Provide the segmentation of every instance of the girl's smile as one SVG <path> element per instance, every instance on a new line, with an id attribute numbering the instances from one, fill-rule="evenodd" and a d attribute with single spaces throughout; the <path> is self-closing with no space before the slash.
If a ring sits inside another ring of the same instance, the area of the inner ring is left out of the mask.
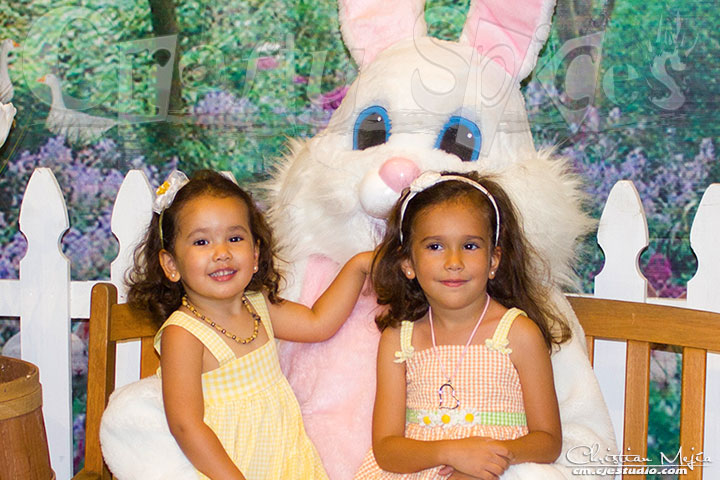
<path id="1" fill-rule="evenodd" d="M 236 270 L 224 269 L 217 271 L 210 274 L 210 277 L 214 280 L 219 282 L 223 282 L 231 280 L 237 272 Z"/>

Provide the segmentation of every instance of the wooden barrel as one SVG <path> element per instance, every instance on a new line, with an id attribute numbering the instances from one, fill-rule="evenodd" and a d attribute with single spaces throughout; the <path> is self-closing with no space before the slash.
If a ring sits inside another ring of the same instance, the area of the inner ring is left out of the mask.
<path id="1" fill-rule="evenodd" d="M 42 394 L 37 367 L 31 363 L 8 357 L 0 356 L 0 436 L 2 447 L 0 447 L 0 479 L 50 480 L 54 478 L 54 473 L 51 468 L 45 428 L 42 411 Z"/>

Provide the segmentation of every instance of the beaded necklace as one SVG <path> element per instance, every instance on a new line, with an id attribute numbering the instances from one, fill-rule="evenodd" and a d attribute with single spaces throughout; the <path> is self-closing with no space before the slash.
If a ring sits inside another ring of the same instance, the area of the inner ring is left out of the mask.
<path id="1" fill-rule="evenodd" d="M 195 306 L 190 303 L 185 294 L 182 298 L 182 305 L 186 307 L 190 312 L 198 318 L 204 321 L 217 330 L 229 338 L 241 344 L 247 344 L 253 341 L 257 338 L 261 321 L 260 316 L 255 311 L 244 294 L 242 295 L 242 304 L 252 317 L 254 324 L 253 332 L 251 336 L 243 339 L 230 332 L 198 311 Z"/>
<path id="2" fill-rule="evenodd" d="M 429 322 L 433 349 L 431 349 L 440 367 L 442 375 L 447 379 L 438 389 L 439 401 L 439 409 L 456 409 L 460 406 L 460 402 L 456 395 L 452 382 L 458 372 L 472 340 L 490 305 L 490 296 L 488 295 L 483 311 L 479 317 L 475 326 L 470 335 L 452 374 L 447 376 L 444 365 L 437 353 L 437 348 L 433 323 L 432 308 L 428 309 Z M 450 398 L 445 399 L 446 391 Z"/>

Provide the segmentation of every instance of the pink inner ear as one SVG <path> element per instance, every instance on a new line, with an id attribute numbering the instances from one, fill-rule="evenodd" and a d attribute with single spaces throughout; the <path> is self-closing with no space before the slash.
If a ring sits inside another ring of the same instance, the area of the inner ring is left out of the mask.
<path id="1" fill-rule="evenodd" d="M 539 27 L 550 22 L 555 2 L 551 0 L 524 0 L 520 2 L 512 2 L 505 0 L 474 0 L 472 4 L 462 35 L 461 41 L 468 43 L 477 49 L 481 54 L 488 56 L 501 65 L 512 76 L 520 80 L 529 74 L 535 64 L 536 57 L 547 37 L 550 29 L 538 30 Z"/>
<path id="2" fill-rule="evenodd" d="M 379 52 L 399 41 L 413 36 L 426 34 L 426 25 L 424 19 L 424 6 L 425 0 L 339 0 L 339 17 L 344 40 L 357 64 L 362 68 L 372 62 Z"/>

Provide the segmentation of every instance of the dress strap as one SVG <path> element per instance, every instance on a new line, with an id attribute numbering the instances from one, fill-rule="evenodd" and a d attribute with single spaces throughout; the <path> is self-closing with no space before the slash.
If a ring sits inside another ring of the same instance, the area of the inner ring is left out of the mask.
<path id="1" fill-rule="evenodd" d="M 412 335 L 414 322 L 405 320 L 401 322 L 400 339 L 400 344 L 401 350 L 395 352 L 395 363 L 403 363 L 414 355 L 414 348 L 411 343 L 412 341 Z"/>
<path id="2" fill-rule="evenodd" d="M 504 354 L 508 354 L 512 353 L 512 349 L 507 347 L 509 343 L 508 334 L 510 329 L 514 321 L 518 315 L 527 315 L 524 311 L 517 308 L 511 308 L 505 313 L 498 323 L 498 324 L 492 338 L 486 339 L 485 343 L 486 347 Z"/>
<path id="3" fill-rule="evenodd" d="M 252 291 L 246 291 L 245 295 L 257 314 L 259 315 L 268 335 L 270 340 L 274 339 L 274 333 L 269 313 L 264 295 L 260 292 Z"/>
<path id="4" fill-rule="evenodd" d="M 161 354 L 160 348 L 161 344 L 161 335 L 165 328 L 170 325 L 176 325 L 186 330 L 198 339 L 210 352 L 217 360 L 220 366 L 236 358 L 235 354 L 229 346 L 223 340 L 214 329 L 198 320 L 181 311 L 177 310 L 171 314 L 157 333 L 154 339 L 154 346 L 158 353 Z"/>

